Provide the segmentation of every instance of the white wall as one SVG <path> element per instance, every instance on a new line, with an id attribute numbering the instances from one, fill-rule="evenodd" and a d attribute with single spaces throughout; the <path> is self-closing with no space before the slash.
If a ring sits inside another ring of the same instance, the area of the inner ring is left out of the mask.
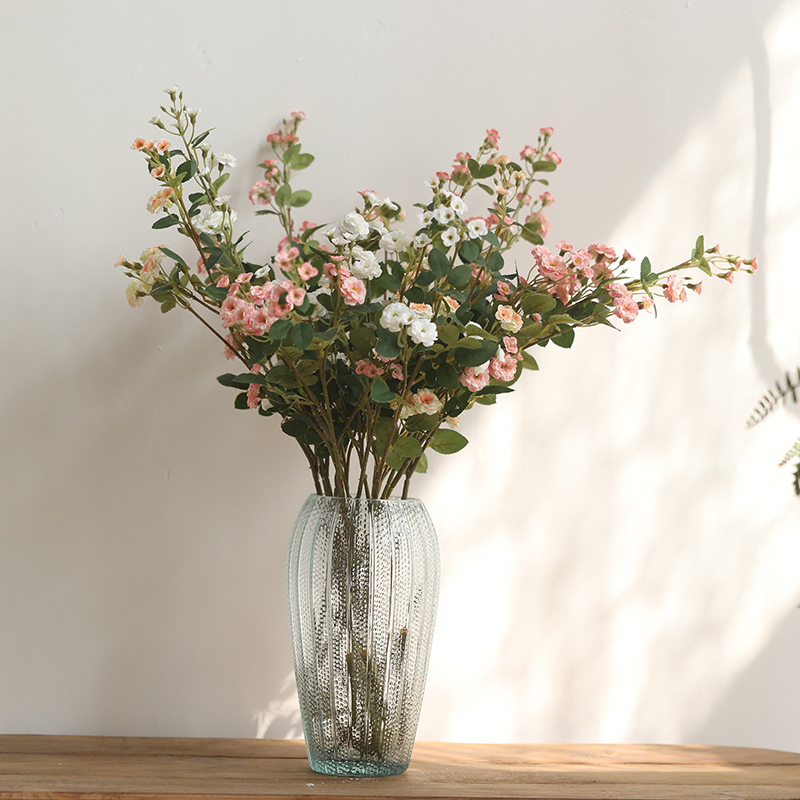
<path id="1" fill-rule="evenodd" d="M 266 258 L 279 235 L 253 216 L 245 194 L 266 151 L 264 137 L 289 110 L 305 109 L 304 141 L 318 161 L 303 177 L 316 196 L 308 215 L 319 222 L 341 218 L 362 188 L 374 188 L 408 207 L 426 194 L 423 181 L 495 126 L 511 154 L 533 140 L 540 126 L 552 125 L 563 164 L 553 183 L 552 241 L 603 242 L 663 266 L 687 256 L 698 232 L 729 250 L 761 257 L 758 276 L 705 284 L 703 296 L 616 332 L 596 329 L 580 334 L 572 351 L 542 350 L 539 371 L 494 408 L 477 408 L 463 424 L 472 445 L 458 457 L 432 457 L 432 471 L 416 483 L 439 529 L 443 555 L 443 592 L 420 738 L 483 741 L 647 741 L 734 744 L 800 750 L 800 569 L 800 502 L 791 495 L 789 470 L 774 466 L 799 431 L 797 407 L 790 407 L 753 432 L 743 424 L 767 385 L 800 359 L 797 312 L 799 209 L 800 7 L 798 0 L 502 0 L 498 2 L 274 2 L 0 3 L 0 122 L 2 129 L 0 352 L 0 732 L 278 737 L 299 734 L 283 600 L 283 559 L 293 519 L 311 485 L 303 460 L 271 421 L 231 409 L 233 396 L 213 379 L 227 367 L 214 340 L 189 319 L 127 306 L 117 257 L 169 239 L 149 229 L 149 178 L 130 144 L 164 100 L 163 87 L 177 83 L 214 131 L 214 145 L 240 158 L 232 184 L 240 216 L 256 229 L 254 249 Z"/>

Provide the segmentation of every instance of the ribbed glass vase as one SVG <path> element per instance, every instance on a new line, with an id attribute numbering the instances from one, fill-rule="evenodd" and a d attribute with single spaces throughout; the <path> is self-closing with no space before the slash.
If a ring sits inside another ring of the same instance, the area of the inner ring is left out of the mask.
<path id="1" fill-rule="evenodd" d="M 415 738 L 426 677 L 439 588 L 439 551 L 434 529 L 423 503 L 416 499 L 365 500 L 311 495 L 305 502 L 295 524 L 287 560 L 287 595 L 296 679 L 309 763 L 313 771 L 337 775 L 381 776 L 401 773 L 408 767 Z"/>

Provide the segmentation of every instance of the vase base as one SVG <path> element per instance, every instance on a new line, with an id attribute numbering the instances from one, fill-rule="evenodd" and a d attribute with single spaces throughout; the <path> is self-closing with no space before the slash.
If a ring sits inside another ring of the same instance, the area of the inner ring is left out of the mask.
<path id="1" fill-rule="evenodd" d="M 375 761 L 321 760 L 309 758 L 309 763 L 312 770 L 318 773 L 338 776 L 361 777 L 381 777 L 400 774 L 407 770 L 408 764 L 397 764 Z"/>

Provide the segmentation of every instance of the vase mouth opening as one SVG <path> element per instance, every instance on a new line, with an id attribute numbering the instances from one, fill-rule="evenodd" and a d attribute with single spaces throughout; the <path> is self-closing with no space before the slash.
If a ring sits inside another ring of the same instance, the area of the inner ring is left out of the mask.
<path id="1" fill-rule="evenodd" d="M 318 501 L 325 501 L 356 504 L 386 504 L 409 503 L 417 504 L 422 502 L 418 497 L 409 497 L 405 498 L 394 495 L 388 498 L 378 499 L 359 497 L 343 497 L 339 496 L 323 495 L 313 493 L 309 495 L 309 499 L 314 499 Z"/>

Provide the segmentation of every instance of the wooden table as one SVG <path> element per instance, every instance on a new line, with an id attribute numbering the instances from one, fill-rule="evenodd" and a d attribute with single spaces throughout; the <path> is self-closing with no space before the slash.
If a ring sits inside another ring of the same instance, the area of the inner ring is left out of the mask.
<path id="1" fill-rule="evenodd" d="M 302 741 L 284 740 L 148 738 L 0 735 L 0 798 L 81 798 L 85 800 L 163 798 L 244 800 L 267 797 L 300 798 L 534 798 L 581 800 L 699 800 L 741 798 L 745 800 L 800 800 L 800 755 L 759 749 L 695 746 L 618 745 L 492 745 L 417 743 L 408 772 L 389 778 L 340 778 L 315 774 L 308 767 Z"/>

